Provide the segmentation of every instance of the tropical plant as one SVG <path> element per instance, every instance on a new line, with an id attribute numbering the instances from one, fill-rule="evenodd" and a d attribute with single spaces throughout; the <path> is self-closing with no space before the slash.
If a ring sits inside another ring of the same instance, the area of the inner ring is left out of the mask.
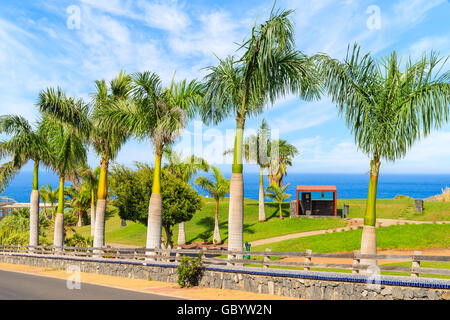
<path id="1" fill-rule="evenodd" d="M 196 259 L 186 256 L 184 256 L 181 258 L 179 266 L 177 268 L 177 272 L 178 276 L 177 283 L 182 287 L 189 287 L 197 285 L 202 275 L 204 269 L 202 261 L 202 253 L 201 251 Z"/>
<path id="2" fill-rule="evenodd" d="M 195 183 L 201 188 L 207 192 L 210 196 L 214 198 L 216 202 L 215 213 L 214 233 L 213 240 L 214 244 L 219 244 L 223 241 L 221 239 L 218 218 L 219 201 L 224 198 L 226 194 L 230 192 L 230 180 L 225 178 L 222 174 L 219 168 L 211 166 L 213 173 L 213 179 L 206 177 L 202 176 L 195 178 Z"/>
<path id="3" fill-rule="evenodd" d="M 72 176 L 76 175 L 76 171 L 78 167 L 86 164 L 86 150 L 83 142 L 74 130 L 69 126 L 65 126 L 49 117 L 45 116 L 43 119 L 43 129 L 45 137 L 48 142 L 50 151 L 55 155 L 52 162 L 48 165 L 59 177 L 58 202 L 54 227 L 54 238 L 53 243 L 60 251 L 64 242 L 64 205 L 65 199 L 64 186 L 65 180 Z M 83 108 L 81 100 L 76 101 L 71 98 L 67 98 L 64 94 L 60 94 L 56 103 L 63 104 L 69 104 L 76 103 Z"/>
<path id="4" fill-rule="evenodd" d="M 243 247 L 243 183 L 242 171 L 243 136 L 246 118 L 261 113 L 265 104 L 275 102 L 277 98 L 292 93 L 308 100 L 318 97 L 320 89 L 313 60 L 294 48 L 294 28 L 289 16 L 293 10 L 276 11 L 272 10 L 268 20 L 252 29 L 250 38 L 240 48 L 243 52 L 242 56 L 237 61 L 231 57 L 220 61 L 218 67 L 208 67 L 209 73 L 205 76 L 206 88 L 204 103 L 201 112 L 203 121 L 215 124 L 229 116 L 234 116 L 236 120 L 236 135 L 235 139 L 230 192 L 228 249 L 241 251 Z"/>
<path id="5" fill-rule="evenodd" d="M 168 88 L 163 88 L 159 77 L 156 73 L 145 72 L 133 74 L 133 103 L 128 104 L 121 101 L 106 105 L 99 114 L 99 118 L 106 124 L 114 127 L 118 127 L 140 139 L 151 138 L 155 155 L 154 176 L 151 194 L 148 209 L 148 217 L 147 248 L 161 248 L 162 214 L 161 183 L 161 160 L 164 148 L 171 145 L 178 137 L 181 129 L 185 127 L 187 120 L 194 116 L 196 106 L 202 97 L 203 87 L 194 80 L 188 83 L 185 80 L 179 83 L 175 83 L 173 78 Z"/>
<path id="6" fill-rule="evenodd" d="M 39 187 L 38 180 L 39 166 L 41 162 L 48 165 L 53 158 L 49 150 L 47 141 L 43 136 L 43 130 L 40 122 L 35 129 L 23 116 L 8 115 L 4 115 L 0 117 L 0 134 L 6 134 L 11 136 L 10 140 L 0 142 L 0 157 L 9 156 L 13 159 L 4 164 L 0 168 L 0 193 L 8 185 L 23 166 L 30 160 L 34 162 L 33 180 L 30 201 L 30 207 L 31 211 L 29 222 L 30 222 L 29 243 L 32 246 L 39 246 Z"/>
<path id="7" fill-rule="evenodd" d="M 283 186 L 283 177 L 287 175 L 287 167 L 292 165 L 292 161 L 295 156 L 298 155 L 298 151 L 295 146 L 282 139 L 280 139 L 271 141 L 270 146 L 272 148 L 278 148 L 278 152 L 272 152 L 277 155 L 270 159 L 269 172 L 268 177 L 271 184 L 274 183 L 281 187 Z"/>
<path id="8" fill-rule="evenodd" d="M 360 55 L 360 48 L 356 43 L 352 50 L 349 45 L 346 58 L 342 62 L 323 55 L 319 60 L 319 66 L 326 88 L 339 109 L 340 114 L 344 116 L 347 124 L 354 136 L 357 147 L 370 158 L 370 177 L 361 246 L 361 253 L 376 254 L 376 194 L 381 159 L 393 162 L 403 157 L 411 146 L 421 137 L 428 135 L 433 126 L 439 128 L 449 117 L 450 93 L 450 71 L 440 74 L 448 59 L 439 58 L 436 52 L 424 56 L 414 63 L 410 58 L 403 64 L 395 51 L 377 63 L 369 54 Z M 364 261 L 371 264 L 376 262 Z"/>
<path id="9" fill-rule="evenodd" d="M 286 194 L 285 192 L 287 188 L 290 184 L 289 183 L 282 187 L 275 183 L 272 183 L 271 185 L 266 188 L 266 197 L 273 200 L 274 202 L 278 204 L 279 208 L 280 219 L 283 219 L 282 212 L 282 204 L 284 200 L 289 198 L 291 196 L 290 194 Z"/>
<path id="10" fill-rule="evenodd" d="M 170 172 L 175 175 L 189 185 L 192 178 L 199 171 L 203 171 L 207 172 L 209 168 L 207 161 L 202 158 L 192 155 L 182 159 L 181 154 L 172 149 L 169 145 L 163 152 L 163 156 L 169 161 L 164 167 Z M 185 232 L 185 223 L 181 222 L 178 226 L 178 239 L 177 244 L 182 245 L 186 243 Z"/>
<path id="11" fill-rule="evenodd" d="M 100 120 L 98 116 L 106 106 L 120 101 L 127 103 L 131 90 L 131 77 L 121 70 L 118 76 L 111 81 L 109 88 L 104 80 L 95 82 L 96 88 L 96 92 L 92 94 L 91 109 L 81 108 L 74 104 L 64 104 L 56 103 L 58 97 L 51 88 L 42 94 L 39 103 L 40 110 L 45 112 L 64 124 L 69 126 L 75 130 L 79 136 L 88 141 L 93 147 L 95 151 L 101 158 L 101 167 L 97 190 L 97 203 L 95 217 L 94 247 L 100 247 L 104 246 L 105 221 L 105 215 L 107 203 L 107 182 L 109 162 L 115 158 L 122 145 L 126 142 L 128 135 L 117 127 L 107 124 Z"/>
<path id="12" fill-rule="evenodd" d="M 0 221 L 0 244 L 19 245 L 24 245 L 29 244 L 30 212 L 30 208 L 19 208 L 21 209 L 16 209 L 10 212 L 11 213 Z M 49 222 L 45 215 L 39 215 L 39 242 L 44 245 L 48 244 L 45 238 L 45 232 L 44 232 L 49 225 Z"/>

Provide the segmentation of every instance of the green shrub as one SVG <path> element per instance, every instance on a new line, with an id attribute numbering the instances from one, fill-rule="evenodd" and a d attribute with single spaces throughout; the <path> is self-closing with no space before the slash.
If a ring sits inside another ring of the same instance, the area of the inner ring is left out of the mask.
<path id="1" fill-rule="evenodd" d="M 187 256 L 183 256 L 177 269 L 178 277 L 177 283 L 182 287 L 189 287 L 197 285 L 201 277 L 203 270 L 202 257 L 202 253 L 200 253 L 196 259 Z"/>
<path id="2" fill-rule="evenodd" d="M 86 237 L 86 238 L 79 234 L 75 232 L 72 236 L 72 237 L 67 238 L 64 240 L 64 244 L 67 246 L 74 247 L 92 247 L 93 245 L 93 241 L 92 237 Z"/>
<path id="3" fill-rule="evenodd" d="M 213 233 L 212 231 L 206 231 L 202 233 L 201 232 L 198 237 L 203 240 L 204 243 L 208 242 L 208 241 L 211 237 Z"/>

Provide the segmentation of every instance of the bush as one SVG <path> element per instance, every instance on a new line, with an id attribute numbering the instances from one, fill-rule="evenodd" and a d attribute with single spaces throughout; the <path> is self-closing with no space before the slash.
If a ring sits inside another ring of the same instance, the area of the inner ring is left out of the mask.
<path id="1" fill-rule="evenodd" d="M 86 238 L 79 234 L 75 232 L 72 237 L 68 238 L 67 237 L 64 241 L 64 243 L 66 246 L 75 247 L 92 247 L 93 245 L 93 240 L 90 236 Z"/>
<path id="2" fill-rule="evenodd" d="M 189 287 L 197 285 L 201 277 L 203 270 L 202 257 L 202 253 L 199 253 L 198 257 L 194 259 L 187 256 L 183 256 L 177 269 L 178 277 L 177 283 L 182 287 Z"/>
<path id="3" fill-rule="evenodd" d="M 213 233 L 212 231 L 206 231 L 202 233 L 201 232 L 198 237 L 203 240 L 204 243 L 208 242 L 208 241 L 211 237 Z"/>
<path id="4" fill-rule="evenodd" d="M 23 208 L 14 210 L 7 216 L 0 221 L 0 244 L 17 245 L 27 245 L 29 242 L 29 221 L 30 212 L 29 208 Z M 48 241 L 45 241 L 45 230 L 49 225 L 49 220 L 45 215 L 41 213 L 39 217 L 39 240 L 41 245 L 46 245 Z"/>

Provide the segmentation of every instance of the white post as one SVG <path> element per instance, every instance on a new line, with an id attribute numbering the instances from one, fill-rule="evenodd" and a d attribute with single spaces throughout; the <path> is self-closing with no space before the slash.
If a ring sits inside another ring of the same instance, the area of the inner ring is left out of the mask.
<path id="1" fill-rule="evenodd" d="M 265 250 L 266 253 L 264 257 L 264 262 L 263 267 L 264 269 L 268 269 L 269 267 L 270 266 L 266 263 L 270 262 L 270 257 L 269 253 L 271 252 L 271 249 L 267 248 Z"/>
<path id="2" fill-rule="evenodd" d="M 359 250 L 355 250 L 354 252 L 354 256 L 352 268 L 352 273 L 355 274 L 359 273 L 359 269 L 358 269 L 360 265 L 360 259 L 356 257 L 360 254 L 360 252 Z"/>
<path id="3" fill-rule="evenodd" d="M 421 251 L 414 251 L 414 253 L 412 261 L 412 270 L 417 269 L 415 268 L 420 268 L 420 260 L 417 260 L 416 257 L 417 256 L 421 255 Z M 417 272 L 411 272 L 411 277 L 419 277 L 419 273 Z"/>
<path id="4" fill-rule="evenodd" d="M 311 249 L 307 249 L 306 252 L 307 255 L 305 257 L 305 262 L 306 266 L 304 267 L 304 271 L 310 271 L 310 267 L 309 266 L 311 263 L 311 257 L 312 251 Z"/>

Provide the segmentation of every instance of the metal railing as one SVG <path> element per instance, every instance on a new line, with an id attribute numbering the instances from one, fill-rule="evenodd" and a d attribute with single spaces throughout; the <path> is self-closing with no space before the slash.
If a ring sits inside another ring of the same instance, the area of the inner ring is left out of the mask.
<path id="1" fill-rule="evenodd" d="M 258 267 L 264 270 L 271 268 L 298 269 L 310 272 L 312 268 L 324 269 L 328 271 L 341 272 L 348 269 L 353 273 L 359 273 L 371 267 L 368 263 L 363 265 L 360 261 L 375 260 L 379 261 L 377 267 L 380 271 L 406 273 L 413 277 L 417 277 L 421 274 L 450 275 L 450 256 L 438 256 L 422 255 L 417 250 L 411 255 L 401 255 L 379 254 L 373 255 L 361 254 L 358 250 L 351 253 L 315 253 L 310 250 L 303 252 L 273 252 L 268 249 L 264 251 L 230 251 L 223 249 L 182 249 L 178 247 L 174 249 L 122 248 L 104 247 L 100 248 L 90 247 L 71 247 L 65 246 L 61 248 L 50 246 L 6 245 L 0 245 L 0 255 L 24 254 L 36 256 L 69 257 L 77 257 L 89 259 L 114 259 L 126 261 L 151 261 L 171 263 L 176 263 L 184 256 L 196 257 L 201 252 L 203 265 L 221 265 L 245 267 Z M 421 262 L 449 262 L 449 268 L 426 268 L 421 266 Z M 379 264 L 383 260 L 407 262 L 411 262 L 411 266 L 392 266 Z M 315 258 L 328 259 L 338 259 L 339 263 L 314 262 Z M 303 261 L 286 261 L 281 258 L 294 258 L 303 258 Z M 244 256 L 251 256 L 246 260 Z"/>

